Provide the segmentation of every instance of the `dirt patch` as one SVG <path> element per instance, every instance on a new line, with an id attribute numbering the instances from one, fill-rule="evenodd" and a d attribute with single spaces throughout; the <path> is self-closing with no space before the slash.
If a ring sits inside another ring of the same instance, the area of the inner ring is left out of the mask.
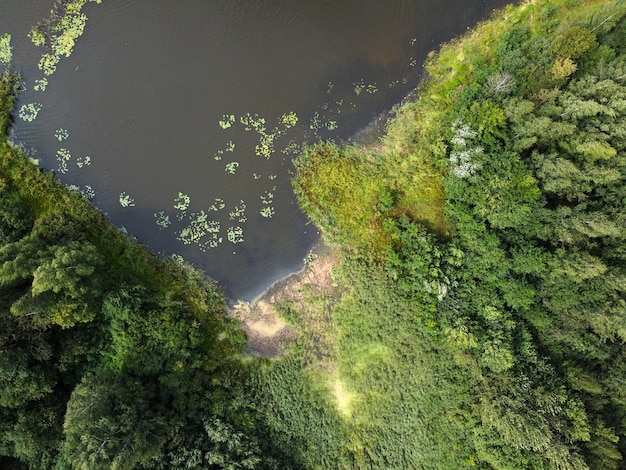
<path id="1" fill-rule="evenodd" d="M 290 344 L 303 334 L 316 345 L 312 348 L 322 357 L 328 346 L 324 340 L 324 332 L 330 322 L 330 318 L 316 318 L 324 315 L 324 308 L 319 309 L 319 305 L 311 307 L 310 302 L 337 298 L 339 290 L 332 278 L 332 270 L 338 263 L 337 252 L 324 245 L 320 244 L 311 251 L 302 270 L 278 281 L 258 297 L 251 302 L 239 301 L 231 307 L 230 313 L 241 322 L 242 328 L 248 339 L 250 353 L 258 357 L 270 358 L 282 354 Z M 300 314 L 301 320 L 298 330 L 281 319 L 277 312 L 277 306 L 288 307 Z M 310 312 L 316 312 L 315 319 L 311 317 Z"/>

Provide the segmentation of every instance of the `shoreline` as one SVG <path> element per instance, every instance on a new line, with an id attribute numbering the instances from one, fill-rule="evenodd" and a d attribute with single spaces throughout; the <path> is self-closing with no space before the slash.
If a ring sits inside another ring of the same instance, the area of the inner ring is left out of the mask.
<path id="1" fill-rule="evenodd" d="M 303 288 L 319 293 L 328 292 L 334 290 L 333 282 L 331 278 L 331 271 L 338 263 L 338 255 L 337 251 L 320 240 L 310 251 L 303 268 L 279 279 L 251 300 L 236 299 L 230 301 L 226 308 L 228 315 L 237 320 L 246 337 L 248 346 L 248 355 L 264 358 L 272 358 L 282 355 L 291 343 L 297 339 L 299 335 L 294 326 L 286 322 L 278 313 L 278 309 L 281 304 L 294 303 L 301 304 L 304 300 Z"/>

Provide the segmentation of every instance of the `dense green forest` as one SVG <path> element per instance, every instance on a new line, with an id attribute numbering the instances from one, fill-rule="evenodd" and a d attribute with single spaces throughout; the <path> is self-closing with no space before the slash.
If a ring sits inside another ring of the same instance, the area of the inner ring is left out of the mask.
<path id="1" fill-rule="evenodd" d="M 307 305 L 286 303 L 277 307 L 300 335 L 281 358 L 261 360 L 246 356 L 243 335 L 225 313 L 224 298 L 200 272 L 176 259 L 162 261 L 112 227 L 87 201 L 33 165 L 2 136 L 0 151 L 0 468 L 50 469 L 368 468 L 599 469 L 622 468 L 626 442 L 626 1 L 554 0 L 511 6 L 430 56 L 417 95 L 396 110 L 380 143 L 366 147 L 322 143 L 311 146 L 297 159 L 294 186 L 302 206 L 340 255 L 330 292 L 303 292 Z M 0 81 L 0 124 L 6 136 L 15 97 L 15 77 L 7 72 Z"/>

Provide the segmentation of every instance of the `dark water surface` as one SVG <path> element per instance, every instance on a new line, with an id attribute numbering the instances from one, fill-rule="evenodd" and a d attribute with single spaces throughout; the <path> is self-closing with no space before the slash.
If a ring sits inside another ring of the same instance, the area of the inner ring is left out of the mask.
<path id="1" fill-rule="evenodd" d="M 26 36 L 31 27 L 49 15 L 51 0 L 0 0 L 0 33 L 11 32 L 15 67 L 23 73 L 25 90 L 19 97 L 18 109 L 24 104 L 39 103 L 42 110 L 32 123 L 16 117 L 13 140 L 33 152 L 42 167 L 54 170 L 65 183 L 95 193 L 92 201 L 115 224 L 125 228 L 154 251 L 179 255 L 199 266 L 220 283 L 230 297 L 250 299 L 276 279 L 298 268 L 319 235 L 297 206 L 290 185 L 291 160 L 300 144 L 319 138 L 348 139 L 416 87 L 426 53 L 455 36 L 508 1 L 491 0 L 104 0 L 101 5 L 90 3 L 83 9 L 89 20 L 70 58 L 63 58 L 44 91 L 34 91 L 34 84 L 44 76 L 36 66 L 44 50 L 34 46 Z M 134 204 L 124 208 L 119 200 L 126 194 Z M 242 123 L 247 115 L 264 130 Z M 254 150 L 261 143 L 270 145 L 263 151 Z M 66 148 L 65 159 L 56 154 Z"/>

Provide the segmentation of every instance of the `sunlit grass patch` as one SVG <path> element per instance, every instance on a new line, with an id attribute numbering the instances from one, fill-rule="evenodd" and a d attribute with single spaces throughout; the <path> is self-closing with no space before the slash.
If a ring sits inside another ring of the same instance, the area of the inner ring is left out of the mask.
<path id="1" fill-rule="evenodd" d="M 353 410 L 355 403 L 356 393 L 350 390 L 344 382 L 337 376 L 331 378 L 330 382 L 330 386 L 334 400 L 335 405 L 343 417 L 348 418 L 352 416 Z"/>
<path id="2" fill-rule="evenodd" d="M 323 230 L 330 240 L 346 242 L 350 246 L 364 250 L 375 257 L 385 251 L 389 240 L 383 228 L 383 219 L 381 211 L 381 198 L 386 194 L 385 181 L 376 174 L 375 168 L 369 168 L 366 160 L 360 157 L 358 149 L 345 149 L 326 143 L 310 147 L 297 163 L 297 170 L 294 186 L 297 194 L 308 213 Z"/>

